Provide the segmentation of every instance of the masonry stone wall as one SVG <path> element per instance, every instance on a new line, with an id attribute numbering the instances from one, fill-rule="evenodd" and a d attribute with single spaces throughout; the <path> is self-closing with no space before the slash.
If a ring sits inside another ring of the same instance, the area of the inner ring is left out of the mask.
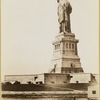
<path id="1" fill-rule="evenodd" d="M 18 81 L 23 84 L 25 83 L 25 84 L 30 81 L 33 82 L 34 82 L 34 75 L 6 75 L 5 78 L 5 82 L 15 83 L 13 82 Z"/>
<path id="2" fill-rule="evenodd" d="M 44 83 L 47 84 L 61 84 L 62 85 L 70 82 L 70 78 L 71 78 L 69 74 L 65 74 L 53 73 L 48 73 L 50 74 L 45 74 L 45 76 Z"/>
<path id="3" fill-rule="evenodd" d="M 69 74 L 54 73 L 42 73 L 44 74 L 30 75 L 9 75 L 5 76 L 5 82 L 15 83 L 13 82 L 18 81 L 22 84 L 28 84 L 28 82 L 31 82 L 35 84 L 62 84 L 62 85 L 70 82 L 70 78 L 71 78 Z"/>
<path id="4" fill-rule="evenodd" d="M 36 84 L 44 84 L 44 74 L 37 74 L 37 77 L 35 81 L 33 82 Z"/>
<path id="5" fill-rule="evenodd" d="M 70 83 L 88 83 L 92 82 L 92 74 L 88 73 L 75 73 L 77 74 L 74 73 L 69 74 L 72 76 Z"/>

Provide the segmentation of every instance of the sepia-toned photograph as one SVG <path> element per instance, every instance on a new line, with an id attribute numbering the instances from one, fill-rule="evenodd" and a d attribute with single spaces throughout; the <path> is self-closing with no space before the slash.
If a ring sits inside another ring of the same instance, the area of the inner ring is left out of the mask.
<path id="1" fill-rule="evenodd" d="M 1 0 L 1 100 L 100 100 L 99 93 L 99 51 L 99 0 Z"/>

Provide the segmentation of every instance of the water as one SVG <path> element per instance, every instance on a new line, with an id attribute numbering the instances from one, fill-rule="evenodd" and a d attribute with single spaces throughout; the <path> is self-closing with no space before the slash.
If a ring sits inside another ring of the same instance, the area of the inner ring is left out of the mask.
<path id="1" fill-rule="evenodd" d="M 70 98 L 71 99 L 67 98 L 43 98 L 31 99 L 26 99 L 22 98 L 24 99 L 14 98 L 3 98 L 0 100 L 89 100 L 85 98 L 78 98 L 74 99 Z"/>
<path id="2" fill-rule="evenodd" d="M 4 98 L 3 96 L 1 100 L 88 100 L 85 98 L 76 98 L 71 95 L 69 99 L 68 97 L 69 93 L 72 94 L 73 92 L 73 91 L 68 92 L 70 91 L 37 91 L 39 92 L 35 91 L 34 92 L 32 91 L 27 91 L 29 92 L 23 91 L 24 92 L 18 91 L 5 91 L 7 92 L 3 91 L 5 92 L 1 92 L 6 95 Z M 7 94 L 11 94 L 12 96 L 13 97 L 9 96 L 9 98 L 7 98 Z M 47 98 L 42 98 L 44 97 L 40 98 L 42 94 L 43 95 L 45 95 L 43 96 Z M 16 97 L 13 95 L 18 94 L 19 96 Z M 28 97 L 29 94 L 33 95 Z M 22 98 L 21 98 L 20 94 L 21 95 L 23 95 L 21 96 L 25 98 Z M 76 93 L 78 93 L 78 91 L 74 92 Z M 31 98 L 33 97 L 38 97 L 36 98 Z M 26 95 L 27 97 L 28 98 L 25 97 Z M 52 95 L 53 94 L 55 95 Z"/>
<path id="3" fill-rule="evenodd" d="M 22 99 L 10 98 L 3 98 L 0 100 L 69 100 L 65 98 L 61 99 L 63 98 L 44 98 L 32 99 Z"/>

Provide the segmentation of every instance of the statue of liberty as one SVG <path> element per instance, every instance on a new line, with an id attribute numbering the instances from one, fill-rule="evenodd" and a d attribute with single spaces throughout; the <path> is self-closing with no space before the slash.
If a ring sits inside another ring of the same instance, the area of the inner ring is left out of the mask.
<path id="1" fill-rule="evenodd" d="M 72 8 L 68 0 L 57 0 L 58 4 L 59 2 L 58 7 L 58 20 L 60 27 L 59 26 L 60 33 L 63 32 L 71 32 L 70 19 L 70 15 L 72 11 Z"/>

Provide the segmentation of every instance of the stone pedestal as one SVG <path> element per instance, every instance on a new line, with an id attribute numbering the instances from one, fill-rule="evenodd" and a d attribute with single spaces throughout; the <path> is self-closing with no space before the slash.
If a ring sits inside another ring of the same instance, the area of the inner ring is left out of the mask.
<path id="1" fill-rule="evenodd" d="M 78 44 L 79 40 L 75 39 L 75 35 L 73 33 L 69 33 L 68 32 L 64 33 L 60 33 L 55 37 L 55 41 L 53 41 L 53 45 L 54 47 L 53 54 L 52 65 L 53 69 L 49 72 L 54 73 L 52 72 L 59 73 L 82 73 L 83 71 L 82 67 L 81 66 L 80 59 L 78 55 L 77 46 L 77 42 Z"/>

